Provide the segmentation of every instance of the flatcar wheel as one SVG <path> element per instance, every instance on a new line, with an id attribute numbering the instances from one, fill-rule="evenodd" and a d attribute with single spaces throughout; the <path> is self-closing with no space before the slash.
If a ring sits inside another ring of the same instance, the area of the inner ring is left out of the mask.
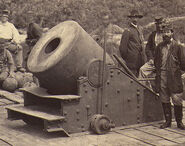
<path id="1" fill-rule="evenodd" d="M 92 117 L 90 123 L 90 130 L 95 133 L 98 134 L 104 134 L 110 131 L 111 128 L 115 127 L 115 126 L 110 120 L 107 116 L 98 114 L 93 116 Z"/>

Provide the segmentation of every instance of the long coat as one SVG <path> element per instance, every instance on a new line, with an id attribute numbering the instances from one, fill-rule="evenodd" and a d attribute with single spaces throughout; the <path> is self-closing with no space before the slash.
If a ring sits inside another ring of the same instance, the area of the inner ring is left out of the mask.
<path id="1" fill-rule="evenodd" d="M 167 84 L 168 88 L 171 93 L 179 93 L 183 92 L 183 86 L 181 76 L 181 70 L 185 71 L 185 49 L 182 45 L 178 44 L 175 40 L 173 40 L 170 45 L 170 48 L 167 57 L 166 65 L 167 77 Z M 156 84 L 156 92 L 159 92 L 160 88 L 161 76 L 160 78 L 161 73 L 162 57 L 162 48 L 166 46 L 164 42 L 162 42 L 157 46 L 154 60 L 154 64 L 156 69 L 156 80 L 155 78 Z"/>
<path id="2" fill-rule="evenodd" d="M 154 59 L 155 49 L 156 51 L 156 45 L 155 41 L 156 33 L 158 32 L 155 31 L 153 32 L 152 32 L 148 39 L 148 41 L 146 45 L 145 52 L 146 52 L 147 60 Z"/>
<path id="3" fill-rule="evenodd" d="M 155 51 L 157 46 L 156 43 L 155 39 L 156 37 L 157 31 L 153 31 L 148 38 L 148 39 L 145 50 L 148 62 L 150 59 L 154 59 Z M 173 35 L 173 39 L 176 40 L 176 36 Z"/>
<path id="4" fill-rule="evenodd" d="M 144 63 L 143 46 L 142 44 L 144 40 L 143 41 L 143 37 L 142 32 L 140 27 L 138 28 L 137 28 L 132 25 L 130 25 L 130 27 L 123 32 L 121 40 L 119 49 L 120 51 L 121 57 L 125 60 L 126 64 L 130 69 L 134 69 L 138 70 Z"/>

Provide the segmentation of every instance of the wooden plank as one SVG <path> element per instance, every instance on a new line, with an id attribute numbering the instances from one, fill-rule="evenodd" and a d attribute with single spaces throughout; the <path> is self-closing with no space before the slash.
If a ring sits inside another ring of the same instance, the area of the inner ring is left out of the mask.
<path id="1" fill-rule="evenodd" d="M 0 96 L 7 99 L 16 103 L 23 103 L 24 102 L 23 98 L 13 93 L 7 92 L 9 91 L 0 90 Z"/>
<path id="2" fill-rule="evenodd" d="M 13 104 L 14 102 L 4 98 L 2 98 L 1 100 L 0 98 L 0 102 L 7 104 Z"/>
<path id="3" fill-rule="evenodd" d="M 23 88 L 19 90 L 30 93 L 41 98 L 47 98 L 65 100 L 69 100 L 80 99 L 81 97 L 77 95 L 52 95 L 48 94 L 46 89 L 39 87 L 33 87 L 29 88 Z"/>
<path id="4" fill-rule="evenodd" d="M 130 125 L 117 127 L 113 128 L 112 131 L 121 130 L 133 128 L 141 127 L 153 125 L 158 124 L 160 124 L 164 121 L 157 121 L 153 122 L 143 123 L 138 124 Z"/>
<path id="5" fill-rule="evenodd" d="M 171 127 L 164 129 L 178 134 L 182 134 L 180 135 L 185 136 L 185 134 L 184 130 L 179 130 L 181 129 L 177 128 L 176 122 L 172 122 L 172 123 Z M 154 124 L 152 125 L 158 128 L 160 128 L 160 124 Z M 184 142 L 185 142 L 185 141 L 184 140 Z"/>
<path id="6" fill-rule="evenodd" d="M 5 103 L 0 101 L 0 106 L 5 106 L 7 104 Z"/>
<path id="7" fill-rule="evenodd" d="M 7 109 L 11 111 L 20 113 L 31 116 L 39 118 L 50 121 L 60 120 L 65 119 L 64 117 L 56 114 L 47 113 L 42 110 L 44 109 L 37 106 L 26 106 L 20 105 L 18 106 L 6 107 Z"/>
<path id="8" fill-rule="evenodd" d="M 165 140 L 166 140 L 179 144 L 179 140 L 178 142 L 177 138 L 181 138 L 183 136 L 180 134 L 176 133 L 163 129 L 157 128 L 159 127 L 151 126 L 147 126 L 145 127 L 135 128 L 138 130 L 146 133 L 152 135 L 160 137 L 164 139 Z"/>
<path id="9" fill-rule="evenodd" d="M 95 135 L 98 137 L 94 137 L 93 141 L 95 142 L 95 145 L 100 146 L 115 146 L 113 145 L 122 146 L 151 146 L 151 145 L 141 141 L 127 136 L 117 133 L 114 132 L 110 132 L 104 135 Z M 89 138 L 93 136 L 94 135 L 86 135 L 85 137 Z M 89 145 L 91 144 L 90 142 Z"/>
<path id="10" fill-rule="evenodd" d="M 41 138 L 36 136 L 37 135 L 35 132 L 35 135 L 31 135 L 26 132 L 24 133 L 21 131 L 9 128 L 2 126 L 0 126 L 1 131 L 0 132 L 0 138 L 8 142 L 9 144 L 10 142 L 10 146 L 24 146 L 41 145 L 45 145 L 43 144 L 47 145 L 47 142 L 44 142 L 43 143 Z M 33 132 L 32 134 L 34 134 Z M 45 140 L 47 141 L 47 139 Z"/>
<path id="11" fill-rule="evenodd" d="M 47 134 L 42 131 L 38 129 L 35 129 L 30 126 L 25 125 L 24 122 L 20 121 L 11 122 L 3 120 L 4 121 L 0 121 L 0 137 L 11 143 L 14 146 L 33 146 L 31 145 L 45 146 L 49 145 L 54 146 L 101 146 L 149 146 L 149 145 L 136 139 L 132 138 L 113 132 L 103 135 L 97 135 L 93 134 L 89 135 L 84 135 L 73 137 L 66 138 L 59 135 L 56 137 L 49 134 Z M 1 118 L 5 118 L 5 114 L 0 114 Z"/>
<path id="12" fill-rule="evenodd" d="M 117 132 L 126 136 L 131 137 L 144 142 L 154 146 L 161 146 L 165 144 L 166 145 L 173 145 L 177 144 L 177 143 L 163 139 L 163 138 L 153 135 L 148 134 L 144 132 L 140 131 L 136 129 L 128 129 L 124 130 L 118 130 Z M 162 141 L 164 143 L 159 143 Z"/>

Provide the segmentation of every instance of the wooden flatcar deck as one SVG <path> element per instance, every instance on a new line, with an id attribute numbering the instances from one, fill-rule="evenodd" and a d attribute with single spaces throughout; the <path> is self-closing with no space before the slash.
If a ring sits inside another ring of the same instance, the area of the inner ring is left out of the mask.
<path id="1" fill-rule="evenodd" d="M 176 123 L 173 121 L 171 128 L 163 129 L 159 129 L 159 124 L 162 122 L 157 122 L 147 123 L 135 125 L 127 126 L 116 128 L 107 134 L 103 135 L 98 135 L 92 134 L 88 132 L 76 134 L 72 134 L 71 137 L 62 137 L 61 133 L 54 134 L 50 134 L 45 132 L 40 129 L 26 125 L 23 121 L 19 120 L 15 121 L 11 121 L 7 120 L 7 113 L 5 109 L 6 106 L 2 105 L 0 107 L 0 146 L 11 146 L 9 145 L 18 146 L 33 146 L 31 145 L 40 146 L 97 146 L 156 146 L 181 145 L 185 145 L 185 131 L 176 128 Z M 185 124 L 185 117 L 184 120 Z"/>

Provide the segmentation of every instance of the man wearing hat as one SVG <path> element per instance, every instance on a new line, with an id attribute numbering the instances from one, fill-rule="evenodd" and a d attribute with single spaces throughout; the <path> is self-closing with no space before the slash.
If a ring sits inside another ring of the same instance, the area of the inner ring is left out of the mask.
<path id="1" fill-rule="evenodd" d="M 183 113 L 182 106 L 182 102 L 183 86 L 181 76 L 181 70 L 185 71 L 185 48 L 176 41 L 173 38 L 173 30 L 172 26 L 173 25 L 168 22 L 167 21 L 163 27 L 163 40 L 157 47 L 155 51 L 154 61 L 154 65 L 156 69 L 156 76 L 155 80 L 156 84 L 156 90 L 159 94 L 159 96 L 161 100 L 165 118 L 166 121 L 160 126 L 160 128 L 164 128 L 171 127 L 171 123 L 172 117 L 171 109 L 170 96 L 172 99 L 172 101 L 174 105 L 174 111 L 175 119 L 177 123 L 177 127 L 185 131 L 185 127 L 182 122 Z"/>
<path id="2" fill-rule="evenodd" d="M 23 59 L 23 49 L 21 45 L 19 45 L 20 41 L 20 38 L 18 30 L 15 27 L 12 23 L 8 22 L 9 15 L 9 11 L 7 10 L 3 10 L 1 13 L 0 31 L 0 40 L 1 46 L 3 43 L 4 48 L 9 50 L 15 57 L 16 69 L 23 72 L 26 70 L 22 67 Z"/>
<path id="3" fill-rule="evenodd" d="M 163 33 L 163 27 L 165 24 L 166 19 L 165 19 L 161 16 L 156 16 L 155 19 L 156 30 L 152 32 L 149 36 L 146 46 L 145 50 L 147 58 L 147 62 L 140 68 L 139 75 L 139 79 L 143 79 L 142 80 L 146 78 L 153 77 L 155 76 L 154 70 L 155 72 L 154 61 L 154 55 L 157 45 L 163 41 L 163 37 L 162 39 Z M 152 87 L 150 81 L 141 81 L 142 83 L 146 85 L 152 89 Z"/>
<path id="4" fill-rule="evenodd" d="M 129 28 L 127 29 L 123 32 L 121 40 L 119 49 L 121 54 L 121 56 L 126 63 L 127 67 L 131 70 L 136 77 L 138 77 L 140 67 L 144 64 L 144 52 L 143 43 L 144 41 L 142 32 L 142 28 L 139 26 L 138 25 L 138 20 L 142 18 L 143 16 L 136 10 L 132 10 L 129 16 L 127 17 L 130 19 Z"/>

